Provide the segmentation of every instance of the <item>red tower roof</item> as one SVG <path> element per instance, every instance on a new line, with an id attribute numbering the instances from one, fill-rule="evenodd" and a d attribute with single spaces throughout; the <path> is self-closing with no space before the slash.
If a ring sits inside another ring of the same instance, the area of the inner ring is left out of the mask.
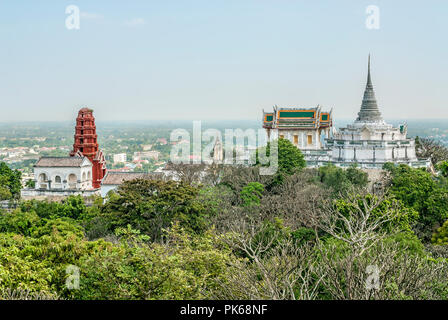
<path id="1" fill-rule="evenodd" d="M 87 108 L 83 108 L 79 110 L 76 122 L 74 140 L 73 149 L 70 154 L 72 156 L 79 153 L 89 158 L 92 163 L 92 184 L 94 188 L 99 188 L 102 180 L 106 173 L 106 164 L 104 156 L 98 145 L 97 138 L 95 120 L 92 109 Z"/>

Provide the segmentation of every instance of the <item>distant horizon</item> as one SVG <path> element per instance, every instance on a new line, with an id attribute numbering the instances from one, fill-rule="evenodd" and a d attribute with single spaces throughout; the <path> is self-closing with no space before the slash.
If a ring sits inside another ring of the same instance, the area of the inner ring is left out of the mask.
<path id="1" fill-rule="evenodd" d="M 195 119 L 157 119 L 113 120 L 105 120 L 95 119 L 96 124 L 101 123 L 136 123 L 153 122 L 151 123 L 160 122 L 191 122 L 195 121 L 210 122 L 258 122 L 262 123 L 261 117 L 260 115 L 260 119 Z M 73 121 L 69 120 L 63 120 L 59 121 L 55 120 L 40 120 L 32 121 L 34 120 L 12 121 L 0 121 L 0 125 L 19 124 L 31 124 L 29 123 L 38 124 L 45 124 L 68 123 L 74 123 L 76 119 L 74 116 Z M 409 121 L 420 121 L 439 122 L 448 121 L 448 118 L 384 118 L 384 122 Z M 337 122 L 341 121 L 346 122 L 351 122 L 355 121 L 356 117 L 351 118 L 334 118 L 332 122 Z"/>

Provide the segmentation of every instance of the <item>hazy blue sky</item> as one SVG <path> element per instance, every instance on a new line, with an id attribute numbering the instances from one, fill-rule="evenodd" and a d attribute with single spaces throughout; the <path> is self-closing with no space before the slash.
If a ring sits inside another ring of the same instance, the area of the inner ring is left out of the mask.
<path id="1" fill-rule="evenodd" d="M 164 0 L 119 1 L 104 0 L 0 0 L 0 122 L 22 120 L 72 120 L 79 106 L 91 106 L 100 120 L 171 119 L 260 119 L 262 109 L 271 109 L 272 105 L 287 106 L 314 106 L 318 104 L 334 109 L 335 117 L 354 118 L 359 109 L 365 84 L 368 52 L 372 52 L 372 78 L 381 111 L 386 118 L 448 118 L 448 1 L 354 0 Z M 65 25 L 66 6 L 74 4 L 82 11 L 80 30 L 68 30 Z M 367 5 L 377 5 L 380 10 L 380 30 L 370 30 L 365 27 Z"/>

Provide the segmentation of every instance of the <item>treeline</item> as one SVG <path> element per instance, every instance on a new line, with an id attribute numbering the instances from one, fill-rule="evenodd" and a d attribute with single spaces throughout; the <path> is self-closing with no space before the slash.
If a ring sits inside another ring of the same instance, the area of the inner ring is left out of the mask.
<path id="1" fill-rule="evenodd" d="M 94 205 L 87 206 L 81 197 L 69 197 L 62 202 L 18 201 L 16 210 L 0 212 L 0 298 L 5 299 L 29 298 L 34 299 L 448 299 L 448 293 L 448 177 L 448 162 L 438 161 L 436 176 L 424 170 L 386 164 L 382 180 L 370 182 L 366 173 L 354 167 L 345 170 L 332 166 L 307 170 L 301 152 L 287 141 L 280 139 L 279 144 L 279 170 L 274 176 L 259 175 L 259 167 L 184 165 L 172 165 L 182 181 L 136 180 L 124 183 L 117 191 L 109 194 L 105 202 L 100 198 L 91 199 Z M 1 181 L 0 186 L 13 195 L 13 177 Z"/>

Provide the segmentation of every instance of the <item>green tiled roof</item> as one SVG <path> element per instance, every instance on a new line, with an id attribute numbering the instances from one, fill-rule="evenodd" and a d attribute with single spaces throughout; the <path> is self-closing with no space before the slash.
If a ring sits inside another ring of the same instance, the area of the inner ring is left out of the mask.
<path id="1" fill-rule="evenodd" d="M 280 110 L 279 115 L 281 118 L 314 118 L 315 113 L 311 111 L 298 111 L 290 112 L 281 111 Z"/>

